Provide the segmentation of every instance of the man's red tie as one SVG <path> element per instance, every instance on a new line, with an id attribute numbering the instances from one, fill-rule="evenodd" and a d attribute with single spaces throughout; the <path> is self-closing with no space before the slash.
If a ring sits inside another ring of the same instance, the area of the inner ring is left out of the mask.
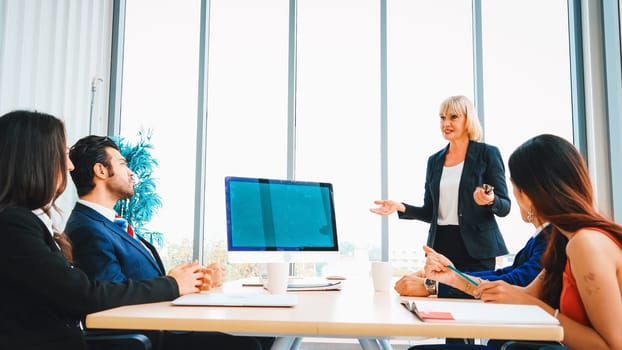
<path id="1" fill-rule="evenodd" d="M 118 215 L 115 215 L 115 218 L 114 223 L 127 232 L 131 237 L 135 238 L 134 232 L 132 227 L 128 224 L 127 220 L 122 217 Z"/>

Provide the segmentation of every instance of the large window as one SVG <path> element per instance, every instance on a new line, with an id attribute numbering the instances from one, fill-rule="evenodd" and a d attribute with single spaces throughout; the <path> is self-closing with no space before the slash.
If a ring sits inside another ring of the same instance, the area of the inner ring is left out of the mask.
<path id="1" fill-rule="evenodd" d="M 239 176 L 284 179 L 287 175 L 287 153 L 288 19 L 288 2 L 273 0 L 260 2 L 253 0 L 212 0 L 210 15 L 207 132 L 205 226 L 204 236 L 205 244 L 205 261 L 225 261 L 226 237 L 225 199 L 224 176 Z M 229 270 L 228 277 L 233 278 L 249 273 L 256 273 L 256 266 L 236 266 Z"/>
<path id="2" fill-rule="evenodd" d="M 148 226 L 150 230 L 163 233 L 164 245 L 160 252 L 167 267 L 191 260 L 193 238 L 195 177 L 198 63 L 200 1 L 187 1 L 173 2 L 162 0 L 134 0 L 127 1 L 121 120 L 121 136 L 133 142 L 137 141 L 139 130 L 152 131 L 153 154 L 160 166 L 153 176 L 157 181 L 157 192 L 162 198 L 163 206 Z"/>
<path id="3" fill-rule="evenodd" d="M 388 1 L 387 22 L 388 117 L 388 168 L 389 198 L 415 205 L 423 205 L 425 177 L 428 157 L 447 145 L 440 132 L 439 109 L 442 100 L 453 95 L 465 95 L 473 99 L 473 49 L 471 27 L 471 0 L 421 1 L 398 0 Z M 399 220 L 395 213 L 389 219 L 389 256 L 395 267 L 403 271 L 421 268 L 424 257 L 421 247 L 426 243 L 429 225 L 421 221 Z"/>
<path id="4" fill-rule="evenodd" d="M 379 131 L 380 122 L 379 118 L 380 102 L 379 89 L 380 69 L 379 7 L 377 0 L 321 0 L 299 0 L 298 7 L 297 60 L 298 64 L 296 97 L 296 154 L 295 173 L 297 179 L 330 182 L 334 185 L 337 227 L 342 258 L 339 274 L 368 261 L 370 257 L 379 259 L 380 241 L 378 221 L 368 210 L 379 189 L 380 170 Z"/>
<path id="5" fill-rule="evenodd" d="M 485 120 L 486 142 L 498 146 L 506 163 L 513 150 L 529 138 L 544 133 L 552 133 L 573 141 L 568 35 L 567 2 L 563 0 L 545 1 L 503 1 L 487 0 L 482 2 L 483 43 Z M 498 221 L 510 252 L 517 253 L 534 231 L 532 226 L 523 222 L 516 202 L 512 196 L 513 203 L 510 215 Z M 510 171 L 506 169 L 508 187 L 511 194 Z"/>
<path id="6" fill-rule="evenodd" d="M 440 134 L 438 108 L 442 100 L 451 95 L 482 96 L 486 141 L 500 148 L 505 161 L 515 147 L 529 137 L 546 131 L 571 139 L 572 131 L 566 1 L 562 0 L 543 1 L 481 1 L 481 33 L 473 30 L 473 0 L 412 1 L 388 0 L 386 15 L 387 76 L 381 68 L 381 2 L 374 0 L 297 0 L 296 26 L 290 26 L 289 0 L 210 0 L 206 46 L 208 55 L 204 214 L 204 260 L 225 262 L 226 231 L 224 179 L 228 175 L 285 179 L 292 168 L 295 180 L 332 182 L 335 192 L 337 225 L 342 258 L 338 273 L 348 273 L 381 256 L 381 218 L 367 211 L 380 196 L 382 180 L 389 184 L 389 198 L 417 205 L 422 204 L 427 158 L 447 144 Z M 160 163 L 158 190 L 165 204 L 151 226 L 164 233 L 167 264 L 190 260 L 192 252 L 195 209 L 197 96 L 200 15 L 200 1 L 169 2 L 132 0 L 127 2 L 122 118 L 122 137 L 134 137 L 140 128 L 153 129 L 154 152 Z M 399 273 L 420 268 L 429 225 L 419 221 L 400 221 L 395 214 L 389 218 L 389 257 Z M 533 229 L 521 222 L 516 203 L 509 217 L 498 220 L 511 253 L 518 251 Z M 388 178 L 381 180 L 381 79 L 387 80 Z M 483 81 L 474 82 L 474 36 L 482 41 Z M 258 272 L 256 266 L 244 265 L 230 268 L 230 279 Z M 295 126 L 290 125 L 288 112 L 295 106 Z M 295 39 L 295 60 L 290 60 L 290 42 Z M 288 142 L 289 127 L 295 129 L 295 143 Z M 294 152 L 294 162 L 288 164 L 288 152 Z M 327 273 L 325 266 L 315 269 L 314 273 Z M 287 75 L 290 68 L 295 68 L 295 77 Z"/>
<path id="7" fill-rule="evenodd" d="M 446 96 L 463 94 L 474 100 L 473 65 L 472 1 L 433 2 L 390 1 L 388 14 L 389 140 L 389 171 L 390 197 L 420 206 L 423 201 L 426 161 L 428 156 L 446 146 L 439 129 L 438 107 Z M 535 1 L 483 1 L 482 6 L 483 96 L 485 141 L 499 147 L 505 162 L 515 148 L 529 137 L 545 132 L 558 134 L 572 141 L 572 117 L 571 113 L 568 38 L 566 1 L 559 0 L 543 3 Z M 429 224 L 415 221 L 401 221 L 394 217 L 390 219 L 390 255 L 394 265 L 415 268 L 420 267 L 423 256 L 420 246 L 425 243 Z M 533 228 L 522 222 L 516 201 L 509 216 L 497 219 L 510 253 L 516 253 L 533 232 Z M 511 186 L 507 172 L 510 196 Z"/>

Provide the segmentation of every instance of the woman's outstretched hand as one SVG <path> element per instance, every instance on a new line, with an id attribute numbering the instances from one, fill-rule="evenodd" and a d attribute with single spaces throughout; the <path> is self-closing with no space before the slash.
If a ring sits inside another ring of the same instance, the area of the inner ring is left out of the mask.
<path id="1" fill-rule="evenodd" d="M 386 216 L 391 214 L 397 211 L 405 212 L 406 208 L 405 208 L 404 204 L 395 201 L 389 200 L 374 200 L 374 204 L 380 205 L 375 208 L 370 208 L 371 212 L 382 216 Z"/>

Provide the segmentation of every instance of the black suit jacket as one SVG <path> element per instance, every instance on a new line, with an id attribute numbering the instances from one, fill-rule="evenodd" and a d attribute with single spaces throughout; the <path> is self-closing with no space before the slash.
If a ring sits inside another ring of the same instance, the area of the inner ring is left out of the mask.
<path id="1" fill-rule="evenodd" d="M 484 259 L 507 254 L 508 251 L 495 219 L 495 215 L 502 217 L 509 213 L 511 204 L 508 194 L 505 176 L 505 168 L 499 151 L 496 147 L 483 143 L 470 141 L 464 162 L 459 188 L 458 211 L 460 231 L 467 250 L 471 257 L 477 259 Z M 417 219 L 430 223 L 427 245 L 434 248 L 438 217 L 440 181 L 448 146 L 428 158 L 424 200 L 423 206 L 417 207 L 404 203 L 406 211 L 398 214 L 401 219 Z M 494 186 L 495 199 L 493 204 L 489 206 L 480 206 L 472 199 L 475 188 L 485 183 Z"/>
<path id="2" fill-rule="evenodd" d="M 171 277 L 161 277 L 145 281 L 130 280 L 120 283 L 90 281 L 81 270 L 70 265 L 60 251 L 44 223 L 27 208 L 6 208 L 0 211 L 0 236 L 2 240 L 0 247 L 0 265 L 3 269 L 3 280 L 0 286 L 0 347 L 19 349 L 84 349 L 84 344 L 78 322 L 89 313 L 123 305 L 171 300 L 179 296 L 177 283 Z"/>

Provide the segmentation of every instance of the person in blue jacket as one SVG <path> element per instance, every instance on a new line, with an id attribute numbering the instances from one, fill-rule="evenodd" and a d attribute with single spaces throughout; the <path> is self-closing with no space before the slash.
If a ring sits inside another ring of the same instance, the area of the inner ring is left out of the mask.
<path id="1" fill-rule="evenodd" d="M 77 190 L 79 199 L 70 215 L 65 228 L 66 233 L 72 241 L 75 263 L 92 279 L 98 281 L 123 282 L 129 279 L 143 280 L 155 278 L 164 274 L 164 267 L 156 248 L 129 228 L 126 223 L 115 217 L 114 205 L 118 200 L 128 198 L 134 195 L 134 175 L 127 165 L 126 159 L 120 154 L 118 145 L 108 137 L 93 135 L 80 138 L 70 149 L 69 156 L 75 167 L 70 173 Z M 196 349 L 211 348 L 260 350 L 265 344 L 269 346 L 274 339 L 270 337 L 261 338 L 237 336 L 216 332 L 151 332 L 143 331 L 159 349 Z M 204 268 L 207 277 L 200 289 L 209 289 L 220 286 L 224 277 L 224 268 L 218 264 L 212 264 Z"/>
<path id="2" fill-rule="evenodd" d="M 486 280 L 490 281 L 501 280 L 517 286 L 527 286 L 538 274 L 542 268 L 541 263 L 542 255 L 546 248 L 548 242 L 546 238 L 549 227 L 548 223 L 541 224 L 537 218 L 531 217 L 527 217 L 536 228 L 536 232 L 532 235 L 525 245 L 516 255 L 512 265 L 494 270 L 472 272 L 468 272 L 467 275 L 476 280 Z M 412 274 L 406 275 L 397 281 L 394 288 L 401 296 L 423 296 L 436 295 L 442 298 L 472 298 L 472 296 L 457 288 L 454 288 L 445 284 L 426 279 L 424 272 L 417 272 Z"/>
<path id="3" fill-rule="evenodd" d="M 369 209 L 372 212 L 384 216 L 397 212 L 400 219 L 415 219 L 430 223 L 427 245 L 451 260 L 458 269 L 465 271 L 492 270 L 495 266 L 496 257 L 508 253 L 506 246 L 494 216 L 505 217 L 510 211 L 511 204 L 508 194 L 503 160 L 497 147 L 481 142 L 482 130 L 472 102 L 464 96 L 452 96 L 443 101 L 440 107 L 440 127 L 443 137 L 449 142 L 446 147 L 428 158 L 423 206 L 415 206 L 390 200 L 374 200 L 377 207 Z"/>

